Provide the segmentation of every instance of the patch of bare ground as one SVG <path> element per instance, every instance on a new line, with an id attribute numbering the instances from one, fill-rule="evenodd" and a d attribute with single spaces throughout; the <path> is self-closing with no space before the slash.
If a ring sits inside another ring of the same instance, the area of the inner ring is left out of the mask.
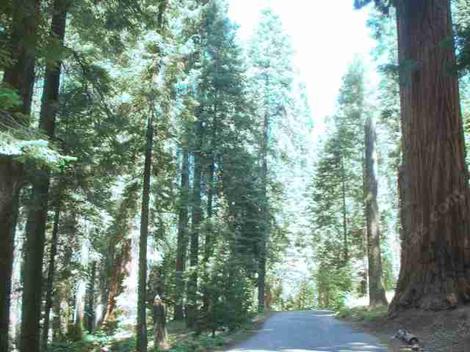
<path id="1" fill-rule="evenodd" d="M 396 316 L 390 317 L 385 309 L 379 310 L 369 310 L 366 308 L 357 308 L 353 309 L 348 312 L 339 312 L 339 317 L 349 321 L 361 328 L 377 336 L 384 342 L 391 344 L 391 351 L 411 351 L 410 346 L 404 346 L 402 342 L 392 338 L 396 334 L 399 329 L 405 329 L 419 338 L 421 351 L 432 352 L 470 352 L 470 306 L 452 310 L 435 312 L 433 311 L 411 310 L 402 312 Z"/>

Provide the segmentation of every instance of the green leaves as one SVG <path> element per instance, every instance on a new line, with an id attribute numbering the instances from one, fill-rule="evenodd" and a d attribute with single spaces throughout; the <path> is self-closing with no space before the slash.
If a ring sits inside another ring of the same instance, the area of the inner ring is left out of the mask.
<path id="1" fill-rule="evenodd" d="M 35 164 L 40 167 L 46 167 L 57 171 L 61 171 L 70 163 L 77 160 L 76 158 L 68 156 L 64 156 L 51 147 L 48 141 L 42 139 L 28 140 L 17 139 L 7 132 L 0 132 L 0 155 L 13 158 L 23 163 L 29 162 Z"/>
<path id="2" fill-rule="evenodd" d="M 19 96 L 17 92 L 14 90 L 4 86 L 0 86 L 0 110 L 9 110 L 20 106 L 21 105 L 21 101 Z"/>
<path id="3" fill-rule="evenodd" d="M 354 0 L 354 5 L 356 9 L 359 9 L 371 3 L 374 3 L 378 10 L 384 13 L 384 14 L 388 14 L 391 7 L 393 6 L 394 0 Z"/>

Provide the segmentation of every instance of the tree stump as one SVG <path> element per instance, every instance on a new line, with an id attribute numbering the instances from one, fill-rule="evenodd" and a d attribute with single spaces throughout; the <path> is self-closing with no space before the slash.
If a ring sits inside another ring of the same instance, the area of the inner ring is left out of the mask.
<path id="1" fill-rule="evenodd" d="M 157 295 L 155 298 L 153 306 L 154 328 L 154 342 L 155 348 L 165 350 L 169 348 L 167 340 L 166 315 L 166 308 L 161 298 Z"/>

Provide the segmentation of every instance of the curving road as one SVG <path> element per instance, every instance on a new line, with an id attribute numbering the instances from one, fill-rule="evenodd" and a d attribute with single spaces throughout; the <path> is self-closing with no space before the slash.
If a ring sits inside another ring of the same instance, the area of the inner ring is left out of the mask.
<path id="1" fill-rule="evenodd" d="M 360 351 L 367 352 L 376 352 L 389 351 L 386 347 L 380 344 L 377 338 L 368 334 L 354 330 L 349 324 L 335 319 L 333 314 L 328 311 L 317 311 L 288 312 L 276 313 L 266 321 L 261 329 L 253 336 L 246 341 L 229 350 L 229 352 L 321 352 L 325 351 L 340 352 Z"/>

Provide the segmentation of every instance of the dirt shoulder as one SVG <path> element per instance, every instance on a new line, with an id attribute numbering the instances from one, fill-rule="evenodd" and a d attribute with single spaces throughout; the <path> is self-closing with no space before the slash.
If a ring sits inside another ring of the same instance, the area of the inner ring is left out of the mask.
<path id="1" fill-rule="evenodd" d="M 465 349 L 465 340 L 470 341 L 470 306 L 458 309 L 440 312 L 436 312 L 415 310 L 404 312 L 397 316 L 392 318 L 388 316 L 386 309 L 372 310 L 365 308 L 356 308 L 345 311 L 339 312 L 338 317 L 352 323 L 358 327 L 367 331 L 377 336 L 385 343 L 390 343 L 392 351 L 404 351 L 411 350 L 409 347 L 392 338 L 399 329 L 406 329 L 419 338 L 423 351 L 432 352 L 470 352 L 470 348 Z"/>

